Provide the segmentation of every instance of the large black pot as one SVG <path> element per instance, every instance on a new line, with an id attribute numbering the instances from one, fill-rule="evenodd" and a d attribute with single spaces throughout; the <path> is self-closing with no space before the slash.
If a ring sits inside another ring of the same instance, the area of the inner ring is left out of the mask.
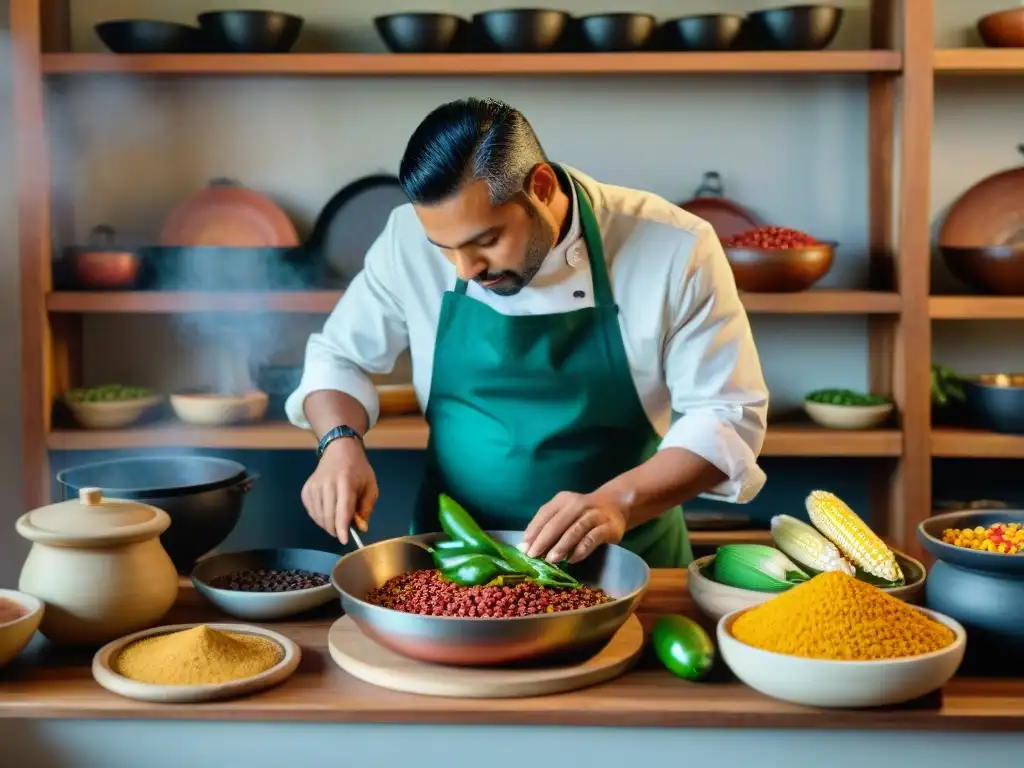
<path id="1" fill-rule="evenodd" d="M 160 538 L 179 573 L 188 575 L 199 558 L 223 542 L 234 528 L 240 517 L 245 495 L 259 478 L 234 461 L 198 456 L 163 456 L 105 461 L 67 469 L 57 475 L 63 499 L 77 498 L 80 488 L 99 487 L 107 498 L 135 499 L 164 510 L 171 517 L 171 526 Z"/>

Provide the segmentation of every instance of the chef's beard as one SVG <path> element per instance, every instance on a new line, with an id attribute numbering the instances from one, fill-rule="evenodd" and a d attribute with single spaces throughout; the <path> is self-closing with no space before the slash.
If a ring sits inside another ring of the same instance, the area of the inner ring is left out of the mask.
<path id="1" fill-rule="evenodd" d="M 507 270 L 495 273 L 485 273 L 474 278 L 478 283 L 491 282 L 500 278 L 501 282 L 493 286 L 483 286 L 496 295 L 509 296 L 517 294 L 530 283 L 540 270 L 555 241 L 555 232 L 548 222 L 539 215 L 530 203 L 527 203 L 531 221 L 531 230 L 524 256 L 524 268 L 520 271 Z"/>

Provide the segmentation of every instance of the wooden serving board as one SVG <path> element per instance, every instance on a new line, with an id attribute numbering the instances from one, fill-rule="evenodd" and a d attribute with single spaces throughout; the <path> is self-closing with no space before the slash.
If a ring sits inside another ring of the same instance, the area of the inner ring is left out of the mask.
<path id="1" fill-rule="evenodd" d="M 374 685 L 402 692 L 437 696 L 471 698 L 521 698 L 565 692 L 608 681 L 623 673 L 637 660 L 643 647 L 644 635 L 640 622 L 635 615 L 630 617 L 604 648 L 595 655 L 572 665 L 529 668 L 474 668 L 436 665 L 405 657 L 382 647 L 364 634 L 350 617 L 345 616 L 337 620 L 330 629 L 328 643 L 331 656 L 342 669 L 357 678 Z"/>
<path id="2" fill-rule="evenodd" d="M 199 624 L 168 625 L 141 631 L 108 643 L 97 652 L 92 663 L 93 677 L 99 685 L 111 692 L 125 697 L 153 703 L 199 703 L 236 697 L 256 692 L 281 683 L 295 672 L 301 659 L 301 647 L 289 638 L 279 633 L 257 626 L 229 623 L 207 623 L 207 627 L 225 632 L 256 635 L 276 643 L 283 649 L 284 655 L 279 663 L 266 671 L 251 677 L 219 684 L 199 685 L 158 685 L 136 681 L 122 676 L 112 669 L 112 661 L 124 647 L 139 640 L 156 635 L 168 634 L 193 628 Z"/>

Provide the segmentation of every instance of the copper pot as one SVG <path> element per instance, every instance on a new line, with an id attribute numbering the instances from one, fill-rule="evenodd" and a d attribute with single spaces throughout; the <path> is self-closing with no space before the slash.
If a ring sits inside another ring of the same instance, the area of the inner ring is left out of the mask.
<path id="1" fill-rule="evenodd" d="M 91 231 L 88 246 L 69 248 L 65 253 L 76 287 L 106 290 L 123 290 L 135 288 L 141 277 L 143 261 L 140 255 L 131 250 L 115 246 L 116 234 L 114 229 L 107 225 L 99 225 Z"/>
<path id="2" fill-rule="evenodd" d="M 978 19 L 977 28 L 980 36 L 986 46 L 1007 48 L 1024 47 L 1024 8 L 1014 8 L 989 14 Z"/>
<path id="3" fill-rule="evenodd" d="M 821 243 L 809 246 L 785 249 L 763 249 L 747 247 L 725 247 L 726 255 L 733 272 L 738 290 L 756 293 L 800 292 L 810 287 L 828 272 L 833 263 L 835 243 Z"/>
<path id="4" fill-rule="evenodd" d="M 701 184 L 695 192 L 692 198 L 677 205 L 710 224 L 719 238 L 724 239 L 738 235 L 761 226 L 761 221 L 753 212 L 725 197 L 724 185 L 718 172 L 710 171 L 704 173 Z"/>

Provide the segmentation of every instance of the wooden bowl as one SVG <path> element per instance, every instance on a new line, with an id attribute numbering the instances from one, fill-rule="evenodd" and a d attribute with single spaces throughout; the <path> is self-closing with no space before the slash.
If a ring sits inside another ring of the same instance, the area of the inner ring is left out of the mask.
<path id="1" fill-rule="evenodd" d="M 810 287 L 828 272 L 833 263 L 835 243 L 821 243 L 805 247 L 784 249 L 762 249 L 747 247 L 726 247 L 725 251 L 739 290 L 756 293 L 800 292 Z"/>
<path id="2" fill-rule="evenodd" d="M 92 674 L 98 684 L 112 693 L 137 700 L 160 703 L 195 703 L 235 697 L 255 692 L 281 683 L 295 672 L 301 659 L 300 646 L 286 636 L 261 627 L 239 624 L 206 624 L 213 630 L 255 635 L 276 643 L 284 652 L 280 662 L 266 671 L 248 678 L 218 684 L 196 685 L 159 685 L 141 682 L 124 677 L 113 670 L 112 663 L 120 651 L 128 645 L 144 638 L 188 630 L 200 625 L 194 624 L 162 626 L 138 632 L 108 643 L 95 654 L 92 664 Z"/>
<path id="3" fill-rule="evenodd" d="M 163 398 L 158 394 L 148 397 L 117 401 L 73 402 L 66 402 L 76 422 L 82 427 L 88 429 L 117 429 L 126 427 L 136 422 L 150 409 L 161 403 Z"/>
<path id="4" fill-rule="evenodd" d="M 1009 247 L 1024 247 L 1024 225 L 1021 218 L 1021 212 L 1024 208 L 1024 166 L 992 174 L 979 181 L 965 192 L 954 202 L 944 220 L 937 239 L 940 247 L 964 248 Z M 1024 143 L 1017 148 L 1024 155 Z"/>
<path id="5" fill-rule="evenodd" d="M 1024 7 L 1008 9 L 983 16 L 977 22 L 978 33 L 985 45 L 989 47 L 1002 47 L 1007 48 L 1024 47 Z"/>
<path id="6" fill-rule="evenodd" d="M 1018 296 L 1024 294 L 1024 244 L 1013 246 L 965 247 L 939 246 L 940 255 L 952 274 L 978 292 L 993 294 Z"/>
<path id="7" fill-rule="evenodd" d="M 268 394 L 258 390 L 253 390 L 241 395 L 206 393 L 189 393 L 170 395 L 170 404 L 177 417 L 187 423 L 202 426 L 222 426 L 233 424 L 259 421 L 265 415 L 269 402 Z"/>
<path id="8" fill-rule="evenodd" d="M 386 415 L 390 416 L 414 413 L 420 410 L 413 384 L 402 384 L 398 385 L 376 385 L 380 406 L 380 415 Z"/>

